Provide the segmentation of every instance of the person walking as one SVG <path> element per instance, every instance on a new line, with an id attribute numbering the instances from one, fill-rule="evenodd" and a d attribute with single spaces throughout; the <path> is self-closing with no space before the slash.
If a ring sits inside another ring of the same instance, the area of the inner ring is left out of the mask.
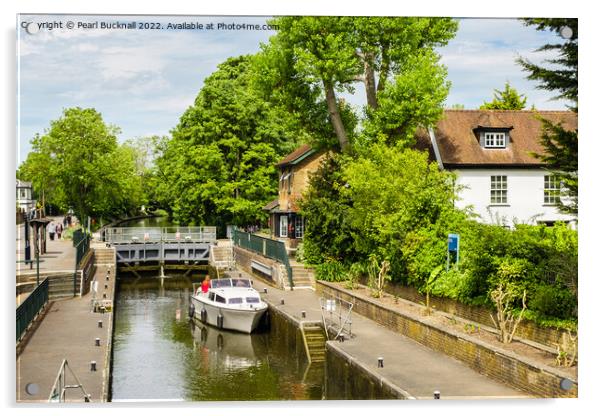
<path id="1" fill-rule="evenodd" d="M 48 231 L 51 242 L 52 240 L 53 242 L 54 238 L 56 230 L 56 225 L 54 222 L 50 222 L 48 225 Z"/>
<path id="2" fill-rule="evenodd" d="M 61 238 L 62 233 L 63 229 L 63 225 L 59 222 L 56 227 L 56 229 L 57 239 L 60 240 Z"/>

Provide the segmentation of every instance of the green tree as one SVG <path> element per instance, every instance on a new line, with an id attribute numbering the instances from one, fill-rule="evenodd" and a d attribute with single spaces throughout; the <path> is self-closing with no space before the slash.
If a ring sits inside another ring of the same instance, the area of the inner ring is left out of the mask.
<path id="1" fill-rule="evenodd" d="M 432 50 L 435 46 L 444 45 L 455 33 L 458 23 L 450 19 L 433 18 L 332 17 L 282 17 L 271 21 L 280 28 L 276 37 L 280 46 L 294 53 L 294 66 L 307 83 L 320 87 L 326 100 L 329 117 L 341 150 L 348 152 L 354 132 L 341 114 L 342 100 L 337 98 L 337 92 L 353 92 L 355 83 L 363 82 L 366 88 L 368 112 L 378 110 L 381 94 L 392 96 L 393 92 L 387 92 L 386 86 L 397 76 L 406 71 L 421 72 L 414 66 L 408 63 L 417 57 L 425 55 L 430 57 L 429 65 L 436 64 Z M 418 102 L 424 96 L 414 96 L 414 100 Z"/>
<path id="2" fill-rule="evenodd" d="M 267 101 L 265 90 L 257 89 L 255 83 L 259 82 L 253 58 L 248 56 L 234 57 L 219 65 L 217 71 L 207 78 L 193 105 L 182 116 L 178 125 L 172 132 L 172 139 L 163 144 L 162 154 L 157 160 L 157 177 L 161 182 L 161 200 L 169 205 L 174 218 L 181 223 L 193 223 L 219 225 L 231 224 L 240 225 L 255 223 L 264 219 L 266 215 L 261 208 L 275 197 L 278 188 L 277 173 L 275 164 L 282 156 L 296 148 L 301 130 L 299 118 L 289 113 L 279 103 Z"/>
<path id="3" fill-rule="evenodd" d="M 494 96 L 492 102 L 485 102 L 479 109 L 490 110 L 521 110 L 526 107 L 527 97 L 523 94 L 519 94 L 515 88 L 511 87 L 509 82 L 506 83 L 503 91 L 498 90 L 494 90 Z"/>
<path id="4" fill-rule="evenodd" d="M 536 51 L 554 51 L 558 53 L 557 58 L 545 60 L 550 66 L 546 67 L 537 65 L 524 58 L 519 58 L 518 62 L 528 74 L 527 78 L 538 82 L 538 88 L 559 93 L 555 98 L 568 100 L 573 104 L 568 107 L 576 113 L 578 109 L 578 23 L 577 19 L 563 18 L 534 18 L 522 20 L 526 25 L 533 26 L 540 31 L 554 31 L 563 41 L 543 45 Z M 559 203 L 559 209 L 564 212 L 578 214 L 578 130 L 572 131 L 566 131 L 560 123 L 556 124 L 542 118 L 543 130 L 541 141 L 545 152 L 536 156 L 547 164 L 550 170 L 560 178 L 563 184 L 563 197 Z"/>
<path id="5" fill-rule="evenodd" d="M 84 109 L 77 107 L 64 110 L 60 118 L 51 122 L 50 128 L 42 136 L 38 134 L 32 140 L 32 150 L 19 169 L 19 176 L 33 183 L 34 188 L 44 191 L 47 201 L 63 210 L 73 207 L 77 216 L 83 220 L 88 216 L 108 218 L 133 211 L 139 206 L 141 195 L 140 183 L 136 175 L 134 154 L 128 146 L 118 146 L 116 135 L 120 131 L 117 127 L 105 124 L 100 113 L 93 109 Z"/>

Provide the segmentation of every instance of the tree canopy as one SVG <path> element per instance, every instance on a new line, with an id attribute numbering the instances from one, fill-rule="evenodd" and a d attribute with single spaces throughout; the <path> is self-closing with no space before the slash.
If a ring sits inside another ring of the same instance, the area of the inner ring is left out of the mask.
<path id="1" fill-rule="evenodd" d="M 23 179 L 32 181 L 33 187 L 39 191 L 44 191 L 46 202 L 54 205 L 63 210 L 72 207 L 79 218 L 83 220 L 88 216 L 108 218 L 133 211 L 138 207 L 142 198 L 141 185 L 136 171 L 135 156 L 129 147 L 118 145 L 116 136 L 119 132 L 118 127 L 105 124 L 100 113 L 91 108 L 84 109 L 77 107 L 64 110 L 60 118 L 51 122 L 50 127 L 43 135 L 36 135 L 32 140 L 32 150 L 19 169 L 18 175 Z"/>
<path id="2" fill-rule="evenodd" d="M 521 110 L 525 108 L 527 100 L 527 97 L 523 94 L 519 94 L 515 88 L 511 87 L 509 82 L 506 83 L 503 91 L 495 89 L 492 101 L 484 103 L 479 109 L 494 110 Z"/>
<path id="3" fill-rule="evenodd" d="M 442 105 L 437 99 L 446 96 L 449 87 L 444 81 L 444 73 L 438 63 L 438 56 L 433 53 L 434 47 L 444 45 L 453 37 L 457 29 L 457 21 L 445 18 L 354 17 L 281 17 L 270 22 L 279 27 L 278 34 L 273 38 L 272 45 L 276 44 L 293 55 L 295 68 L 306 83 L 321 89 L 326 102 L 328 113 L 340 150 L 348 151 L 356 133 L 342 115 L 341 108 L 344 104 L 337 94 L 344 91 L 353 92 L 357 83 L 361 82 L 365 85 L 367 105 L 366 114 L 368 118 L 379 109 L 382 101 L 385 108 L 375 115 L 372 124 L 372 132 L 381 129 L 385 134 L 400 133 L 404 136 L 414 125 L 407 126 L 403 121 L 394 126 L 385 116 L 391 109 L 392 100 L 405 99 L 419 106 L 428 95 L 434 96 L 426 106 L 432 109 L 432 102 Z M 409 88 L 408 83 L 413 83 L 417 88 Z M 401 106 L 410 104 L 404 102 L 396 102 Z"/>

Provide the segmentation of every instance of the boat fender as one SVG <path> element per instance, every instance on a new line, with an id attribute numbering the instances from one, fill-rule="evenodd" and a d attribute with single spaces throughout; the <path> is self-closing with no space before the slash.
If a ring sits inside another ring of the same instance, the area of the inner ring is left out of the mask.
<path id="1" fill-rule="evenodd" d="M 218 328 L 222 329 L 223 327 L 223 316 L 222 314 L 218 314 L 217 319 L 217 324 Z"/>
<path id="2" fill-rule="evenodd" d="M 201 322 L 206 323 L 207 319 L 207 310 L 203 308 L 201 311 Z"/>
<path id="3" fill-rule="evenodd" d="M 193 304 L 191 303 L 190 303 L 188 312 L 189 316 L 189 318 L 193 318 L 194 316 L 195 308 Z"/>

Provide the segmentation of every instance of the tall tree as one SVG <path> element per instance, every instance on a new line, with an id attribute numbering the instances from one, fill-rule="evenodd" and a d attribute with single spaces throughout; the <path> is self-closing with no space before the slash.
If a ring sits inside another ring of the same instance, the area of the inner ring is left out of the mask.
<path id="1" fill-rule="evenodd" d="M 32 150 L 19 169 L 20 177 L 32 181 L 34 188 L 44 190 L 47 201 L 65 210 L 72 206 L 77 216 L 83 220 L 86 216 L 99 217 L 111 217 L 132 211 L 139 205 L 141 193 L 140 183 L 137 179 L 133 153 L 130 148 L 118 145 L 116 135 L 120 131 L 117 127 L 105 124 L 100 113 L 91 108 L 85 109 L 77 107 L 65 109 L 61 117 L 53 121 L 44 135 L 36 135 L 32 141 Z"/>
<path id="2" fill-rule="evenodd" d="M 569 108 L 576 113 L 578 109 L 578 23 L 577 19 L 563 18 L 537 18 L 523 20 L 526 26 L 534 26 L 537 30 L 555 32 L 562 40 L 557 43 L 544 44 L 536 51 L 554 51 L 558 54 L 556 58 L 545 60 L 550 66 L 546 67 L 537 65 L 524 58 L 519 58 L 518 62 L 528 74 L 527 78 L 539 82 L 538 88 L 558 92 L 557 99 L 565 99 L 572 103 Z M 543 130 L 541 142 L 545 150 L 543 154 L 537 155 L 561 180 L 563 184 L 563 196 L 558 203 L 561 210 L 568 213 L 578 214 L 578 130 L 572 131 L 565 130 L 560 123 L 556 124 L 542 118 Z"/>
<path id="3" fill-rule="evenodd" d="M 167 203 L 175 219 L 182 223 L 221 225 L 230 224 L 245 225 L 263 220 L 266 216 L 261 208 L 276 196 L 278 185 L 275 163 L 285 154 L 295 149 L 301 130 L 298 119 L 279 104 L 266 99 L 265 91 L 259 91 L 254 84 L 257 80 L 253 57 L 242 56 L 229 59 L 218 66 L 217 71 L 207 78 L 194 103 L 182 116 L 178 125 L 172 132 L 172 139 L 164 144 L 163 153 L 157 160 L 157 174 L 161 182 L 161 200 Z"/>
<path id="4" fill-rule="evenodd" d="M 494 110 L 521 110 L 526 107 L 527 97 L 523 94 L 519 94 L 515 88 L 511 87 L 509 82 L 506 82 L 503 91 L 495 89 L 492 101 L 484 103 L 479 109 Z"/>
<path id="5" fill-rule="evenodd" d="M 386 93 L 386 86 L 394 77 L 412 68 L 406 63 L 417 56 L 428 54 L 436 46 L 444 45 L 455 33 L 458 23 L 450 19 L 435 18 L 335 17 L 282 17 L 271 21 L 280 28 L 277 37 L 280 45 L 292 51 L 295 57 L 294 63 L 299 73 L 310 83 L 321 86 L 326 102 L 330 120 L 341 150 L 346 151 L 350 146 L 350 137 L 354 133 L 346 124 L 341 112 L 342 103 L 336 94 L 344 91 L 353 92 L 356 82 L 364 82 L 369 111 L 378 110 L 380 95 Z"/>

